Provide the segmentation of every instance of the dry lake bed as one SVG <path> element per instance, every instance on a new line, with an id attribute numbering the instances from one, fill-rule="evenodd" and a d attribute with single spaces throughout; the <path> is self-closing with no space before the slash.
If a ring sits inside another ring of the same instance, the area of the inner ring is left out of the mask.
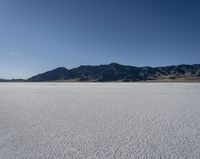
<path id="1" fill-rule="evenodd" d="M 164 158 L 167 159 L 196 159 L 200 158 L 200 83 L 0 83 L 0 159 L 80 159 L 84 158 L 93 159 L 160 159 Z"/>

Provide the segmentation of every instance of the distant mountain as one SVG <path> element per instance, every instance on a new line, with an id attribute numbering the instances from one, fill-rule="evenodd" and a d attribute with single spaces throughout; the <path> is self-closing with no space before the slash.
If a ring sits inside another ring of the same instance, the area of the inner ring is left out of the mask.
<path id="1" fill-rule="evenodd" d="M 25 82 L 27 80 L 21 79 L 0 79 L 0 82 Z"/>
<path id="2" fill-rule="evenodd" d="M 61 67 L 54 69 L 54 70 L 43 73 L 32 77 L 33 78 L 27 79 L 30 81 L 48 81 L 63 80 L 74 78 L 75 76 L 72 71 L 69 70 L 63 67 Z"/>
<path id="3" fill-rule="evenodd" d="M 105 82 L 112 81 L 127 81 L 125 82 L 132 81 L 176 81 L 200 81 L 200 64 L 188 65 L 167 66 L 161 67 L 139 67 L 123 65 L 116 63 L 110 63 L 112 64 L 104 65 L 92 66 L 88 65 L 84 65 L 77 68 L 74 68 L 69 70 L 63 67 L 58 68 L 32 77 L 27 80 L 30 81 L 83 81 Z"/>

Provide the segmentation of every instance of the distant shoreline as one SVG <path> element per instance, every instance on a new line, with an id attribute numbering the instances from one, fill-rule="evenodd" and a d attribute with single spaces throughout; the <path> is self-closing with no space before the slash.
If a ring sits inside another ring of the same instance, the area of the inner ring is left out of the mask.
<path id="1" fill-rule="evenodd" d="M 161 81 L 163 80 L 151 80 L 149 81 L 127 81 L 129 82 L 121 81 L 104 81 L 106 82 L 98 81 L 0 81 L 0 83 L 200 83 L 200 80 L 189 81 L 185 80 L 178 81 L 174 80 L 169 81 L 165 80 Z"/>

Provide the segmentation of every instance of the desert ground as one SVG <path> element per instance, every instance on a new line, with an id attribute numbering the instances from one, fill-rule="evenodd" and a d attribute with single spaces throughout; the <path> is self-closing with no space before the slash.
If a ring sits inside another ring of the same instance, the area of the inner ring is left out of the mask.
<path id="1" fill-rule="evenodd" d="M 195 159 L 200 158 L 200 83 L 0 83 L 0 159 L 93 159 L 176 159 Z"/>

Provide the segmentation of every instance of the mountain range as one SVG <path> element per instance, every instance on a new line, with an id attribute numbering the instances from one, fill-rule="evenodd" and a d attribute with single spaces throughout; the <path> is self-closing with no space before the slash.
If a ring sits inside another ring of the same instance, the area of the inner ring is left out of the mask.
<path id="1" fill-rule="evenodd" d="M 117 81 L 121 82 L 144 81 L 200 81 L 200 64 L 186 65 L 185 64 L 179 65 L 168 66 L 160 67 L 139 67 L 117 64 L 119 63 L 110 63 L 112 64 L 104 65 L 93 66 L 89 65 L 83 65 L 79 67 L 71 69 L 68 69 L 64 67 L 60 67 L 50 71 L 40 74 L 39 74 L 28 79 L 26 80 L 32 82 L 57 81 L 73 81 L 104 82 L 108 82 Z"/>

